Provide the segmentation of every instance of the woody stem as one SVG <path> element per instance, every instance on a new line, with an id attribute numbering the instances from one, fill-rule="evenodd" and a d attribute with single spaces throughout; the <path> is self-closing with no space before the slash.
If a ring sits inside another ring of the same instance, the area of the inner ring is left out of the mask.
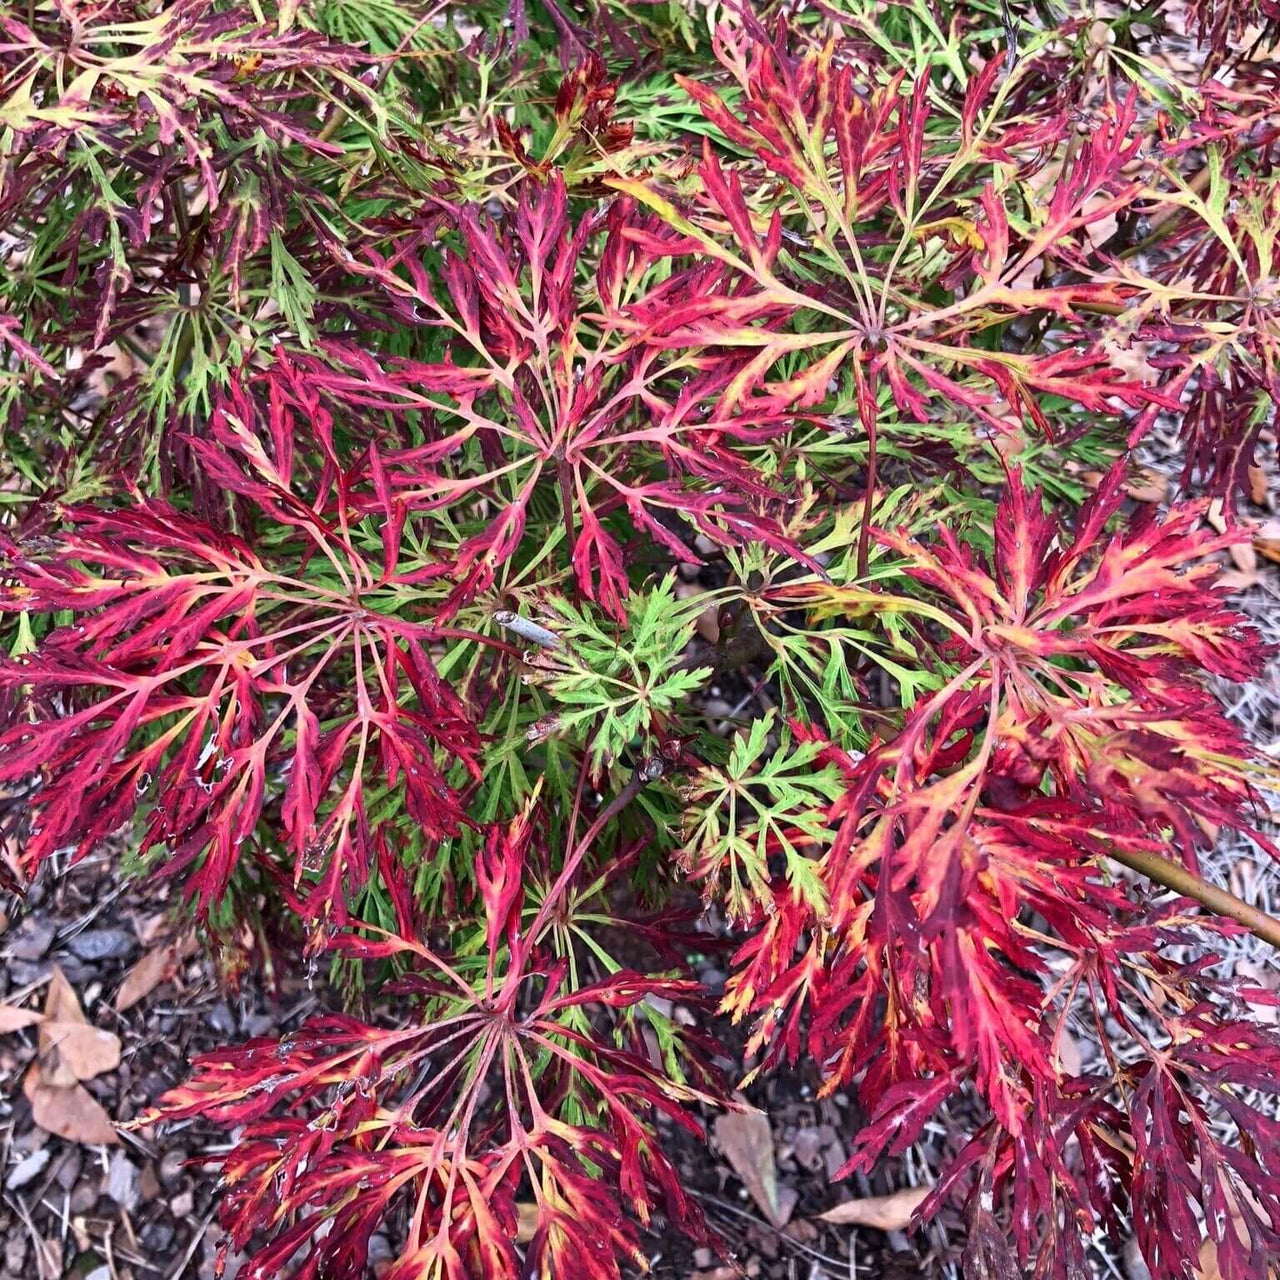
<path id="1" fill-rule="evenodd" d="M 1179 863 L 1152 852 L 1144 851 L 1113 851 L 1109 855 L 1116 861 L 1142 874 L 1152 881 L 1184 896 L 1194 899 L 1215 913 L 1240 923 L 1261 939 L 1280 949 L 1280 922 L 1227 891 L 1209 883 Z"/>

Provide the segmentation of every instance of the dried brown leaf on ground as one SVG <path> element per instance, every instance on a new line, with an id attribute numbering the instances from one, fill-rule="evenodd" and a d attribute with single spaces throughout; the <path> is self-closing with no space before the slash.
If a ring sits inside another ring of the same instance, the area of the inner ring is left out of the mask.
<path id="1" fill-rule="evenodd" d="M 839 1205 L 819 1216 L 820 1220 L 831 1224 L 864 1226 L 883 1231 L 904 1230 L 910 1226 L 913 1214 L 930 1192 L 930 1186 L 904 1188 L 889 1194 L 855 1199 Z"/>
<path id="2" fill-rule="evenodd" d="M 516 1239 L 517 1244 L 527 1244 L 532 1241 L 536 1232 L 538 1220 L 538 1209 L 536 1204 L 529 1202 L 518 1202 L 516 1206 L 518 1217 L 518 1223 Z"/>
<path id="3" fill-rule="evenodd" d="M 1167 478 L 1149 468 L 1140 468 L 1130 483 L 1126 485 L 1126 492 L 1133 500 L 1148 503 L 1162 503 L 1168 500 L 1170 488 Z"/>
<path id="4" fill-rule="evenodd" d="M 1257 554 L 1253 545 L 1249 543 L 1234 544 L 1230 549 L 1231 558 L 1237 569 L 1243 574 L 1250 575 L 1256 580 L 1258 563 Z"/>
<path id="5" fill-rule="evenodd" d="M 95 1027 L 88 1023 L 75 992 L 60 969 L 55 965 L 48 989 L 43 1019 L 39 1028 L 40 1059 L 45 1083 L 50 1086 L 70 1088 L 78 1083 L 114 1069 L 120 1062 L 121 1041 L 114 1033 Z"/>
<path id="6" fill-rule="evenodd" d="M 119 1142 L 108 1114 L 81 1083 L 118 1067 L 121 1057 L 121 1040 L 113 1033 L 89 1024 L 75 992 L 58 966 L 53 967 L 43 1011 L 23 1009 L 10 1005 L 0 1006 L 0 1033 L 37 1026 L 39 1058 L 30 1065 L 23 1082 L 24 1093 L 30 1102 L 35 1124 L 48 1132 L 84 1145 L 110 1144 Z"/>
<path id="7" fill-rule="evenodd" d="M 1251 501 L 1258 506 L 1266 506 L 1269 487 L 1266 473 L 1263 468 L 1255 464 L 1250 464 L 1247 468 L 1247 472 Z"/>
<path id="8" fill-rule="evenodd" d="M 1273 562 L 1280 562 L 1280 520 L 1271 519 L 1254 528 L 1253 545 L 1257 552 L 1266 559 Z"/>
<path id="9" fill-rule="evenodd" d="M 43 1013 L 37 1010 L 25 1009 L 2 1003 L 0 1007 L 0 1035 L 24 1029 L 42 1022 L 44 1018 Z"/>
<path id="10" fill-rule="evenodd" d="M 116 1144 L 119 1139 L 105 1110 L 80 1083 L 70 1087 L 52 1085 L 44 1079 L 38 1062 L 31 1065 L 23 1082 L 24 1092 L 31 1105 L 33 1119 L 39 1127 L 64 1139 L 84 1145 Z"/>
<path id="11" fill-rule="evenodd" d="M 93 1078 L 118 1066 L 121 1054 L 121 1041 L 115 1034 L 91 1025 L 86 1018 L 74 991 L 59 968 L 55 966 L 51 977 L 43 1011 L 0 1004 L 0 1034 L 38 1026 L 38 1042 L 45 1084 L 56 1087 L 70 1087 L 81 1081 Z"/>
<path id="12" fill-rule="evenodd" d="M 115 1012 L 124 1012 L 146 998 L 157 986 L 171 978 L 178 965 L 195 951 L 196 944 L 194 935 L 188 932 L 164 944 L 154 947 L 145 954 L 127 972 L 114 999 Z"/>
<path id="13" fill-rule="evenodd" d="M 46 1071 L 50 1084 L 68 1087 L 115 1069 L 120 1064 L 121 1042 L 113 1033 L 91 1026 L 73 1022 L 51 1021 L 46 1019 L 40 1026 L 41 1042 L 47 1044 Z"/>
<path id="14" fill-rule="evenodd" d="M 776 1230 L 785 1226 L 795 1207 L 796 1194 L 788 1188 L 779 1188 L 770 1120 L 766 1114 L 757 1110 L 725 1113 L 716 1119 L 714 1132 L 717 1145 L 757 1205 Z"/>

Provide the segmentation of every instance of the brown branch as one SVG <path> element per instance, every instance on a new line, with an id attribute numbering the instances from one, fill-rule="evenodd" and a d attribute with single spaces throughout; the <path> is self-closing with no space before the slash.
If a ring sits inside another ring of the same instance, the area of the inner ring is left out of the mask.
<path id="1" fill-rule="evenodd" d="M 597 836 L 609 822 L 626 808 L 644 787 L 662 777 L 666 769 L 661 757 L 646 757 L 635 769 L 626 784 L 599 813 L 567 859 L 555 883 L 545 896 L 541 907 L 528 931 L 528 936 L 536 939 L 556 903 Z"/>
<path id="2" fill-rule="evenodd" d="M 1179 863 L 1152 852 L 1142 851 L 1113 851 L 1109 855 L 1116 861 L 1145 876 L 1152 881 L 1186 897 L 1194 899 L 1218 915 L 1234 920 L 1247 928 L 1257 937 L 1280 949 L 1280 922 L 1227 891 L 1207 882 Z"/>
<path id="3" fill-rule="evenodd" d="M 695 645 L 676 665 L 676 670 L 688 670 L 708 667 L 713 673 L 745 667 L 769 651 L 769 645 L 750 612 L 744 612 L 728 627 L 724 629 L 718 642 L 712 645 Z"/>

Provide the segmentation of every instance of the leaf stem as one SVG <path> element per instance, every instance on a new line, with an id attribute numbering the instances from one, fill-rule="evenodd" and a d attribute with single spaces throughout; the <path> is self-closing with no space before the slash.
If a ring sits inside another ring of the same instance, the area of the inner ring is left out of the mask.
<path id="1" fill-rule="evenodd" d="M 599 813 L 571 853 L 552 888 L 545 896 L 540 909 L 526 935 L 535 942 L 556 902 L 566 887 L 600 831 L 632 801 L 645 786 L 661 777 L 666 768 L 660 757 L 654 756 L 643 759 L 624 786 Z"/>
<path id="2" fill-rule="evenodd" d="M 562 514 L 566 536 L 566 550 L 571 568 L 573 567 L 574 551 L 576 544 L 576 535 L 572 501 L 571 478 L 571 467 L 562 457 L 557 464 L 557 476 Z"/>
<path id="3" fill-rule="evenodd" d="M 432 627 L 432 631 L 437 637 L 473 642 L 479 645 L 498 650 L 514 657 L 523 658 L 524 654 L 520 648 L 498 638 L 487 636 L 469 629 L 450 627 Z"/>
<path id="4" fill-rule="evenodd" d="M 1186 897 L 1192 898 L 1219 915 L 1232 919 L 1248 928 L 1254 935 L 1280 950 L 1280 922 L 1229 892 L 1207 882 L 1181 864 L 1154 852 L 1144 851 L 1112 850 L 1109 856 L 1114 860 L 1145 876 L 1152 881 Z"/>

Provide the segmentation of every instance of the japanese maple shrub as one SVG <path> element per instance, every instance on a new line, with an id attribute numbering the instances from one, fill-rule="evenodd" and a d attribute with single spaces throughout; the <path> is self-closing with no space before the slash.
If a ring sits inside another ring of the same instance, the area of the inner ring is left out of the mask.
<path id="1" fill-rule="evenodd" d="M 1280 1259 L 1280 1035 L 1248 1011 L 1275 998 L 1222 976 L 1213 937 L 1247 929 L 1278 946 L 1280 924 L 1201 876 L 1199 859 L 1225 827 L 1255 836 L 1270 775 L 1211 695 L 1208 679 L 1249 680 L 1268 656 L 1217 581 L 1239 493 L 1277 400 L 1280 101 L 1273 63 L 1231 61 L 1238 33 L 1276 21 L 1268 5 L 1193 5 L 1206 71 L 1195 83 L 1151 70 L 1168 34 L 1158 13 L 1016 18 L 981 5 L 834 3 L 792 15 L 596 3 L 424 8 L 412 4 L 36 3 L 0 14 L 0 342 L 6 462 L 0 607 L 8 621 L 0 782 L 22 788 L 20 876 L 132 830 L 134 867 L 171 880 L 236 970 L 282 947 L 331 956 L 353 1010 L 203 1057 L 156 1113 L 223 1125 L 219 1216 L 251 1279 L 361 1277 L 375 1229 L 397 1239 L 386 1280 L 615 1277 L 644 1264 L 643 1229 L 658 1219 L 718 1247 L 662 1142 L 731 1100 L 734 1077 L 690 956 L 727 941 L 733 958 L 718 1013 L 744 1025 L 751 1076 L 811 1058 L 829 1091 L 854 1088 L 864 1111 L 845 1174 L 906 1149 L 954 1098 L 974 1120 L 920 1212 L 965 1206 L 973 1277 L 1084 1277 L 1094 1238 L 1135 1236 L 1152 1276 L 1260 1280 Z M 1127 500 L 1133 451 L 1169 421 L 1185 440 L 1184 491 L 1164 509 Z M 725 724 L 703 695 L 713 678 L 743 694 Z"/>

